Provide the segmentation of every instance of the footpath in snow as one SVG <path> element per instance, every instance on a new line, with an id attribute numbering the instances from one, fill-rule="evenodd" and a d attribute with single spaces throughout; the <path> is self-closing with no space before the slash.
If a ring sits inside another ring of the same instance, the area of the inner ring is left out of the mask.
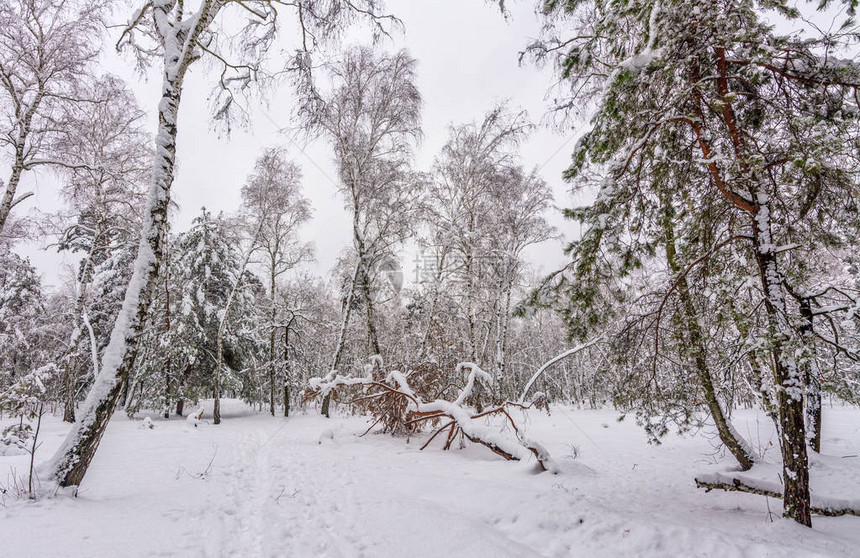
<path id="1" fill-rule="evenodd" d="M 781 518 L 781 502 L 751 494 L 706 492 L 695 487 L 694 476 L 728 470 L 732 459 L 715 453 L 707 433 L 690 438 L 669 437 L 661 446 L 648 445 L 641 430 L 629 420 L 617 422 L 618 412 L 554 408 L 551 416 L 533 411 L 525 422 L 530 436 L 544 443 L 562 470 L 558 475 L 535 473 L 534 463 L 508 463 L 479 445 L 443 453 L 436 443 L 419 452 L 426 434 L 408 440 L 382 435 L 359 436 L 368 426 L 364 417 L 322 418 L 311 412 L 286 419 L 270 417 L 234 401 L 226 403 L 223 424 L 194 427 L 182 419 L 152 419 L 152 430 L 120 414 L 114 417 L 77 499 L 63 496 L 31 502 L 4 495 L 0 509 L 0 556 L 7 558 L 151 556 L 204 557 L 426 557 L 711 556 L 826 556 L 855 557 L 860 555 L 860 517 L 814 517 L 811 531 Z M 835 458 L 855 481 L 860 467 L 860 410 L 845 408 L 826 408 L 823 447 L 831 463 Z M 771 461 L 779 459 L 768 420 L 749 411 L 734 418 L 740 429 Z M 67 429 L 57 418 L 47 417 L 39 458 L 48 459 Z M 11 487 L 11 475 L 26 473 L 27 456 L 0 457 L 0 485 Z M 856 498 L 860 486 L 842 486 L 843 498 Z"/>

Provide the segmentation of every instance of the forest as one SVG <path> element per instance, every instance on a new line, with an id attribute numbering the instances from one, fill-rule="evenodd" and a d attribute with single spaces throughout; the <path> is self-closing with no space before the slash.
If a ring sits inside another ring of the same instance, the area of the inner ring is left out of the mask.
<path id="1" fill-rule="evenodd" d="M 860 542 L 860 250 L 860 35 L 855 0 L 465 0 L 425 6 L 396 0 L 0 0 L 0 549 L 10 541 L 11 556 L 112 556 L 122 544 L 135 555 L 254 556 L 449 556 L 745 555 L 852 556 Z M 489 67 L 470 47 L 508 34 L 519 47 L 493 54 L 528 74 L 462 75 L 442 44 Z M 152 540 L 139 540 L 112 517 L 125 506 Z M 548 138 L 562 165 L 557 173 L 545 148 L 534 157 L 535 138 Z M 538 85 L 539 112 L 522 107 L 526 85 Z M 19 541 L 21 529 L 48 529 L 42 541 Z M 413 55 L 437 49 L 443 74 L 433 74 L 436 62 Z M 257 138 L 262 114 L 277 131 Z M 190 176 L 185 162 L 212 171 Z M 409 39 L 424 26 L 434 39 Z"/>

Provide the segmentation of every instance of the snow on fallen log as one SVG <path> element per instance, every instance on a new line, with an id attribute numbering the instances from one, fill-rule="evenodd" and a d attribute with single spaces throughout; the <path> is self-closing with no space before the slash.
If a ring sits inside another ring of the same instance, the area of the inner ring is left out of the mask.
<path id="1" fill-rule="evenodd" d="M 854 456 L 842 457 L 814 454 L 810 455 L 810 473 L 811 513 L 826 516 L 838 516 L 847 515 L 860 516 L 860 461 Z M 760 463 L 747 471 L 722 471 L 697 475 L 695 479 L 696 485 L 706 491 L 717 490 L 744 492 L 782 499 L 784 489 L 780 475 L 782 470 L 780 464 Z"/>
<path id="2" fill-rule="evenodd" d="M 196 428 L 200 424 L 203 422 L 202 418 L 205 410 L 201 407 L 194 412 L 188 415 L 186 419 L 186 423 Z"/>
<path id="3" fill-rule="evenodd" d="M 421 448 L 423 450 L 439 435 L 447 432 L 444 447 L 446 451 L 460 435 L 474 443 L 482 445 L 508 460 L 524 460 L 533 456 L 542 471 L 558 471 L 547 451 L 540 443 L 523 436 L 508 410 L 514 408 L 525 410 L 530 409 L 534 404 L 506 402 L 478 413 L 466 407 L 465 403 L 472 394 L 476 381 L 492 384 L 492 377 L 475 364 L 466 362 L 458 364 L 457 369 L 463 372 L 468 371 L 466 383 L 454 401 L 439 399 L 425 403 L 409 385 L 407 376 L 398 371 L 391 371 L 383 382 L 372 379 L 337 375 L 330 375 L 325 378 L 314 378 L 309 381 L 310 396 L 325 396 L 339 387 L 359 386 L 376 388 L 382 392 L 406 400 L 409 414 L 405 425 L 413 427 L 425 421 L 440 424 Z M 516 435 L 512 438 L 483 424 L 478 420 L 492 416 L 502 416 Z"/>

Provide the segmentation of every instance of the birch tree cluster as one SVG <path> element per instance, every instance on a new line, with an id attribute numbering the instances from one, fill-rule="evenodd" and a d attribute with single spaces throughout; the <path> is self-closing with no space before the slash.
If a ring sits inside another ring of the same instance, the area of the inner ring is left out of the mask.
<path id="1" fill-rule="evenodd" d="M 378 45 L 349 48 L 320 62 L 315 56 L 354 23 L 364 24 L 375 42 L 401 25 L 375 1 L 144 1 L 118 27 L 112 5 L 78 0 L 14 0 L 0 5 L 0 74 L 4 161 L 9 163 L 0 213 L 0 346 L 2 411 L 20 417 L 19 428 L 3 439 L 9 448 L 28 443 L 26 423 L 52 411 L 72 425 L 67 439 L 43 468 L 62 486 L 80 485 L 114 410 L 177 417 L 205 399 L 214 399 L 214 424 L 221 422 L 220 403 L 223 397 L 238 397 L 275 415 L 321 403 L 323 413 L 366 410 L 329 397 L 320 402 L 307 399 L 309 379 L 340 374 L 382 374 L 382 362 L 421 372 L 411 379 L 429 401 L 457 393 L 477 375 L 457 364 L 467 359 L 493 372 L 467 391 L 475 408 L 512 397 L 538 364 L 565 346 L 564 330 L 551 310 L 515 318 L 513 308 L 537 280 L 526 264 L 524 250 L 556 235 L 544 218 L 552 197 L 538 171 L 524 168 L 518 150 L 532 126 L 525 114 L 500 104 L 477 121 L 451 125 L 450 138 L 431 169 L 419 170 L 414 160 L 421 143 L 422 98 L 416 80 L 417 62 L 405 51 L 388 53 Z M 213 79 L 211 96 L 213 122 L 226 128 L 248 122 L 247 103 L 259 102 L 285 82 L 294 85 L 296 126 L 308 138 L 329 144 L 337 174 L 337 188 L 351 221 L 351 240 L 330 276 L 313 276 L 305 266 L 313 257 L 313 243 L 301 233 L 314 211 L 305 196 L 301 169 L 282 147 L 264 148 L 244 184 L 218 186 L 240 190 L 243 204 L 234 213 L 216 214 L 203 207 L 184 231 L 172 228 L 178 206 L 172 200 L 184 79 L 190 68 L 205 58 Z M 108 38 L 142 70 L 157 68 L 162 81 L 155 130 L 146 129 L 146 117 L 125 82 L 98 69 L 102 40 Z M 59 287 L 46 289 L 33 265 L 21 254 L 36 237 L 72 262 Z M 57 182 L 62 207 L 50 211 L 31 207 L 30 179 L 44 175 Z M 543 378 L 542 389 L 561 399 L 586 397 L 569 379 L 566 363 Z M 604 395 L 590 393 L 592 404 Z"/>

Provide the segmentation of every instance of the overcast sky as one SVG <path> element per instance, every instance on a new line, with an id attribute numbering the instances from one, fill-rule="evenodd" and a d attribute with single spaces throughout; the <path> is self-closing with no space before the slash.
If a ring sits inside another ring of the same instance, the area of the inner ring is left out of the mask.
<path id="1" fill-rule="evenodd" d="M 418 61 L 418 86 L 424 98 L 423 127 L 425 136 L 416 160 L 419 168 L 427 171 L 447 137 L 447 126 L 480 118 L 495 102 L 509 98 L 512 106 L 525 108 L 536 122 L 547 110 L 546 93 L 553 80 L 550 71 L 519 65 L 518 54 L 529 41 L 537 36 L 539 27 L 531 1 L 509 2 L 510 18 L 504 19 L 496 6 L 481 0 L 386 0 L 387 10 L 402 19 L 406 30 L 379 44 L 377 48 L 390 51 L 405 47 Z M 263 147 L 284 146 L 304 170 L 304 192 L 314 206 L 313 220 L 304 227 L 303 237 L 316 245 L 316 263 L 310 267 L 314 272 L 327 277 L 337 257 L 351 241 L 348 216 L 333 180 L 336 176 L 330 148 L 325 141 L 293 141 L 280 130 L 289 124 L 292 104 L 289 85 L 270 93 L 268 106 L 250 106 L 251 124 L 248 130 L 234 130 L 228 138 L 212 131 L 207 98 L 213 83 L 212 69 L 196 64 L 186 80 L 180 113 L 177 155 L 178 167 L 172 193 L 181 210 L 174 221 L 175 231 L 185 230 L 204 205 L 212 211 L 234 212 L 240 203 L 240 188 Z M 552 187 L 559 208 L 572 204 L 561 176 L 572 151 L 575 134 L 572 125 L 564 132 L 538 129 L 522 147 L 523 163 L 528 167 L 540 167 L 542 176 Z M 134 72 L 131 57 L 113 53 L 116 29 L 109 34 L 103 66 L 105 70 L 122 76 L 130 85 L 149 116 L 149 129 L 154 130 L 160 81 L 157 68 L 144 77 Z M 31 174 L 25 185 L 35 189 L 38 195 L 22 209 L 58 207 L 55 182 L 49 173 Z M 551 270 L 564 262 L 561 239 L 535 247 L 526 255 L 536 269 Z M 30 244 L 21 247 L 43 274 L 47 283 L 58 284 L 61 257 L 34 249 L 42 244 Z M 563 220 L 557 209 L 548 213 L 549 220 L 569 238 L 576 226 Z M 369 34 L 356 31 L 344 41 L 353 44 L 368 39 Z M 401 256 L 408 280 L 412 256 L 407 249 Z M 122 22 L 128 16 L 118 10 L 116 20 Z"/>

